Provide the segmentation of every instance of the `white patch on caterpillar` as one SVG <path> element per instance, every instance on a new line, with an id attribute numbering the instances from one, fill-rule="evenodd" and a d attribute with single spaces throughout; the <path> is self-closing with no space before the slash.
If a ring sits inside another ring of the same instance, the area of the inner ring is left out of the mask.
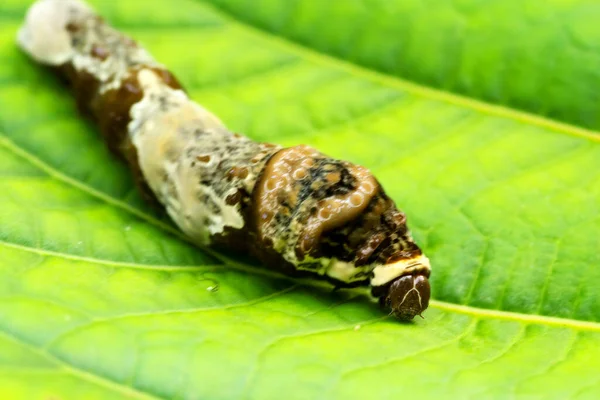
<path id="1" fill-rule="evenodd" d="M 87 29 L 88 34 L 85 47 L 74 54 L 72 61 L 74 67 L 78 70 L 83 70 L 95 77 L 101 84 L 98 91 L 102 94 L 112 89 L 117 89 L 121 86 L 123 81 L 130 75 L 130 67 L 133 65 L 139 65 L 161 67 L 161 65 L 154 60 L 146 50 L 140 47 L 132 47 L 118 56 L 113 53 L 104 60 L 94 57 L 90 55 L 91 49 L 95 42 L 94 28 Z M 104 34 L 111 33 L 108 31 L 112 31 L 117 36 L 119 32 L 113 31 L 108 25 L 103 25 L 104 30 Z M 98 24 L 96 20 L 91 19 L 84 22 L 91 26 Z M 106 42 L 106 36 L 101 40 Z"/>
<path id="2" fill-rule="evenodd" d="M 49 65 L 57 66 L 71 62 L 77 71 L 85 71 L 96 78 L 100 82 L 99 93 L 104 93 L 109 90 L 119 88 L 123 80 L 129 76 L 131 66 L 138 65 L 161 67 L 144 48 L 134 45 L 124 43 L 121 34 L 98 18 L 91 8 L 79 0 L 38 0 L 28 11 L 24 25 L 19 31 L 17 39 L 20 46 L 37 61 Z M 93 46 L 106 54 L 105 58 L 93 55 Z M 73 31 L 69 31 L 68 25 L 72 25 Z"/>
<path id="3" fill-rule="evenodd" d="M 220 141 L 226 130 L 218 118 L 205 109 L 189 99 L 183 91 L 171 88 L 163 83 L 151 69 L 141 69 L 136 76 L 144 94 L 142 99 L 133 105 L 130 111 L 131 121 L 128 126 L 128 132 L 137 151 L 139 164 L 145 179 L 161 203 L 165 205 L 169 215 L 182 230 L 198 243 L 208 244 L 210 236 L 222 232 L 226 226 L 238 229 L 243 227 L 244 221 L 237 205 L 233 206 L 226 204 L 225 200 L 230 193 L 218 195 L 210 185 L 203 185 L 194 164 L 196 154 L 192 151 L 198 143 L 194 132 L 199 130 L 206 134 L 204 145 L 209 145 L 211 140 Z"/>
<path id="4" fill-rule="evenodd" d="M 18 44 L 34 59 L 39 62 L 50 65 L 60 65 L 70 60 L 73 55 L 73 48 L 70 34 L 67 29 L 67 24 L 74 19 L 83 19 L 94 15 L 93 11 L 85 4 L 77 0 L 40 0 L 30 7 L 27 13 L 24 26 L 18 31 Z"/>
<path id="5" fill-rule="evenodd" d="M 332 258 L 325 272 L 327 276 L 343 282 L 349 283 L 357 281 L 364 281 L 373 268 L 372 264 L 359 267 L 355 266 L 354 263 L 350 263 L 333 259 Z"/>
<path id="6" fill-rule="evenodd" d="M 349 283 L 368 280 L 374 265 L 365 265 L 357 267 L 353 263 L 341 261 L 334 258 L 328 258 L 324 257 L 316 259 L 306 255 L 301 262 L 295 257 L 286 260 L 293 264 L 299 270 L 311 272 L 323 276 L 327 276 L 341 282 Z"/>
<path id="7" fill-rule="evenodd" d="M 320 275 L 325 275 L 329 266 L 332 262 L 332 260 L 328 258 L 314 258 L 309 255 L 306 255 L 301 263 L 295 256 L 291 261 L 285 258 L 284 259 L 292 264 L 297 269 L 302 271 L 306 271 Z"/>
<path id="8" fill-rule="evenodd" d="M 425 255 L 420 255 L 410 259 L 404 259 L 391 264 L 377 265 L 373 270 L 374 275 L 371 281 L 371 286 L 381 286 L 390 282 L 400 276 L 410 274 L 419 271 L 425 271 L 430 272 L 431 269 L 429 260 Z"/>

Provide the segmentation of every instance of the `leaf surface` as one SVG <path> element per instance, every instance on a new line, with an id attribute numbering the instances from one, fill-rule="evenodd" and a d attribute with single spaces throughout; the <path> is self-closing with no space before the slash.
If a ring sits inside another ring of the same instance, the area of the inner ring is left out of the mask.
<path id="1" fill-rule="evenodd" d="M 432 261 L 434 302 L 423 319 L 404 325 L 383 314 L 361 291 L 332 292 L 321 286 L 292 281 L 262 268 L 190 246 L 167 219 L 141 202 L 125 167 L 107 152 L 95 127 L 79 115 L 70 94 L 51 73 L 32 63 L 15 48 L 14 36 L 29 3 L 11 0 L 0 6 L 0 366 L 0 392 L 3 398 L 136 398 L 235 399 L 305 398 L 484 397 L 542 396 L 546 398 L 596 398 L 600 393 L 597 361 L 600 357 L 600 236 L 600 141 L 597 133 L 410 83 L 333 58 L 253 28 L 200 1 L 154 2 L 140 1 L 94 1 L 94 5 L 106 19 L 141 42 L 183 81 L 192 97 L 219 115 L 233 129 L 258 140 L 290 145 L 308 143 L 333 156 L 368 166 L 408 216 L 410 227 Z"/>
<path id="2" fill-rule="evenodd" d="M 257 2 L 246 2 L 235 0 L 207 0 L 233 16 L 268 31 L 314 48 L 322 52 L 389 74 L 434 87 L 517 108 L 595 129 L 600 129 L 600 95 L 597 89 L 600 84 L 600 30 L 596 27 L 600 14 L 600 3 L 592 0 L 530 0 L 525 3 L 519 0 L 405 0 L 399 1 L 377 0 L 346 1 L 296 0 L 261 0 Z"/>

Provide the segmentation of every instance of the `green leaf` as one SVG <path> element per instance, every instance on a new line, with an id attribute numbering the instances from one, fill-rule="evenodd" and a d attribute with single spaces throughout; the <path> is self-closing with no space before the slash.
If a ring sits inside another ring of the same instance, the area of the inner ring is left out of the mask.
<path id="1" fill-rule="evenodd" d="M 145 398 L 228 399 L 247 398 L 348 399 L 413 397 L 446 398 L 492 397 L 597 398 L 600 394 L 598 367 L 600 335 L 600 136 L 594 132 L 410 83 L 353 64 L 295 44 L 279 36 L 260 31 L 200 1 L 94 1 L 95 8 L 114 25 L 139 40 L 184 83 L 193 97 L 219 115 L 232 128 L 259 140 L 290 144 L 309 143 L 329 154 L 369 166 L 408 216 L 413 233 L 433 262 L 432 288 L 435 299 L 423 320 L 404 325 L 385 315 L 361 291 L 332 292 L 321 285 L 294 281 L 264 269 L 189 245 L 168 220 L 141 202 L 126 168 L 107 152 L 94 126 L 78 114 L 71 96 L 52 73 L 30 62 L 15 46 L 14 37 L 29 2 L 9 0 L 0 5 L 0 357 L 0 397 L 10 399 Z M 314 25 L 308 44 L 322 50 L 328 44 L 325 23 Z M 514 80 L 503 89 L 514 96 L 538 71 L 524 69 L 528 78 Z M 596 81 L 583 73 L 575 78 L 590 91 Z M 358 53 L 376 65 L 382 53 Z M 350 32 L 358 25 L 351 19 L 337 24 Z M 419 35 L 432 35 L 437 25 L 420 27 Z M 229 8 L 252 16 L 240 1 Z M 423 46 L 410 57 L 431 55 Z M 558 23 L 544 28 L 559 33 L 564 25 Z M 270 28 L 277 33 L 287 28 L 283 22 Z M 576 104 L 553 103 L 567 111 Z M 504 42 L 500 32 L 482 28 Z M 406 11 L 406 18 L 426 18 Z M 347 2 L 330 2 L 341 9 Z M 298 12 L 298 26 L 306 26 Z"/>
<path id="2" fill-rule="evenodd" d="M 600 3 L 586 0 L 528 0 L 525 5 L 521 0 L 365 0 L 360 1 L 276 0 L 241 1 L 237 0 L 207 0 L 239 19 L 324 52 L 389 74 L 449 91 L 456 92 L 596 129 L 600 128 L 599 95 L 600 77 L 600 31 L 597 26 L 600 13 Z"/>

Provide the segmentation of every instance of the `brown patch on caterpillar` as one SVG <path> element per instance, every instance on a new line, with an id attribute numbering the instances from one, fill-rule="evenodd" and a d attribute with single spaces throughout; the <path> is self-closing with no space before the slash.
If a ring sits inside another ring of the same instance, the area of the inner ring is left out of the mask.
<path id="1" fill-rule="evenodd" d="M 135 181 L 146 200 L 158 206 L 158 201 L 148 185 L 140 168 L 136 149 L 128 134 L 128 125 L 131 121 L 130 110 L 133 105 L 141 100 L 143 93 L 137 78 L 137 72 L 143 68 L 139 66 L 132 67 L 127 76 L 117 88 L 108 90 L 103 93 L 99 90 L 102 83 L 95 76 L 84 70 L 78 70 L 70 63 L 58 67 L 58 72 L 69 82 L 75 95 L 78 107 L 82 113 L 89 115 L 95 120 L 105 141 L 112 152 L 126 160 L 130 167 Z M 155 72 L 166 85 L 175 89 L 182 88 L 175 77 L 170 72 L 154 67 L 149 68 Z"/>
<path id="2" fill-rule="evenodd" d="M 238 179 L 246 179 L 249 173 L 248 169 L 249 168 L 236 166 L 229 169 L 226 174 L 226 178 L 229 180 Z"/>
<path id="3" fill-rule="evenodd" d="M 91 51 L 91 55 L 96 58 L 102 61 L 105 61 L 109 56 L 109 52 L 105 47 L 97 45 L 93 45 Z"/>
<path id="4" fill-rule="evenodd" d="M 137 74 L 142 68 L 146 69 L 145 67 L 135 66 L 128 72 L 128 77 L 124 79 L 118 87 L 101 93 L 97 89 L 94 97 L 89 103 L 89 107 L 98 123 L 101 131 L 110 148 L 118 154 L 132 146 L 128 142 L 128 125 L 131 121 L 130 111 L 132 106 L 136 103 L 140 101 L 143 95 L 143 91 L 137 78 Z M 163 83 L 173 88 L 178 89 L 181 87 L 175 77 L 168 71 L 155 68 L 149 68 L 159 76 Z M 127 153 L 123 155 L 128 159 Z"/>
<path id="5" fill-rule="evenodd" d="M 243 194 L 242 196 L 242 192 L 238 190 L 233 194 L 227 196 L 225 200 L 226 204 L 231 205 L 235 205 L 239 204 L 242 200 Z"/>

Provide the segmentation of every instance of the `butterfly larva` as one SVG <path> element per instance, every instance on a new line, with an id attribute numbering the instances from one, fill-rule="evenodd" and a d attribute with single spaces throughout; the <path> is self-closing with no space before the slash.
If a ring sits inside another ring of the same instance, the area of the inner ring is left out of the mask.
<path id="1" fill-rule="evenodd" d="M 247 252 L 269 266 L 290 274 L 305 274 L 329 280 L 339 286 L 370 285 L 373 294 L 400 319 L 411 319 L 427 308 L 430 295 L 429 281 L 430 264 L 408 233 L 405 217 L 366 168 L 331 158 L 310 147 L 302 145 L 288 148 L 266 143 L 258 143 L 228 130 L 218 118 L 188 97 L 176 78 L 135 42 L 109 26 L 86 5 L 78 0 L 39 0 L 28 11 L 25 23 L 18 35 L 18 42 L 23 50 L 38 62 L 52 66 L 70 82 L 80 108 L 95 120 L 110 148 L 126 159 L 143 193 L 164 206 L 169 215 L 182 231 L 199 244 Z"/>

